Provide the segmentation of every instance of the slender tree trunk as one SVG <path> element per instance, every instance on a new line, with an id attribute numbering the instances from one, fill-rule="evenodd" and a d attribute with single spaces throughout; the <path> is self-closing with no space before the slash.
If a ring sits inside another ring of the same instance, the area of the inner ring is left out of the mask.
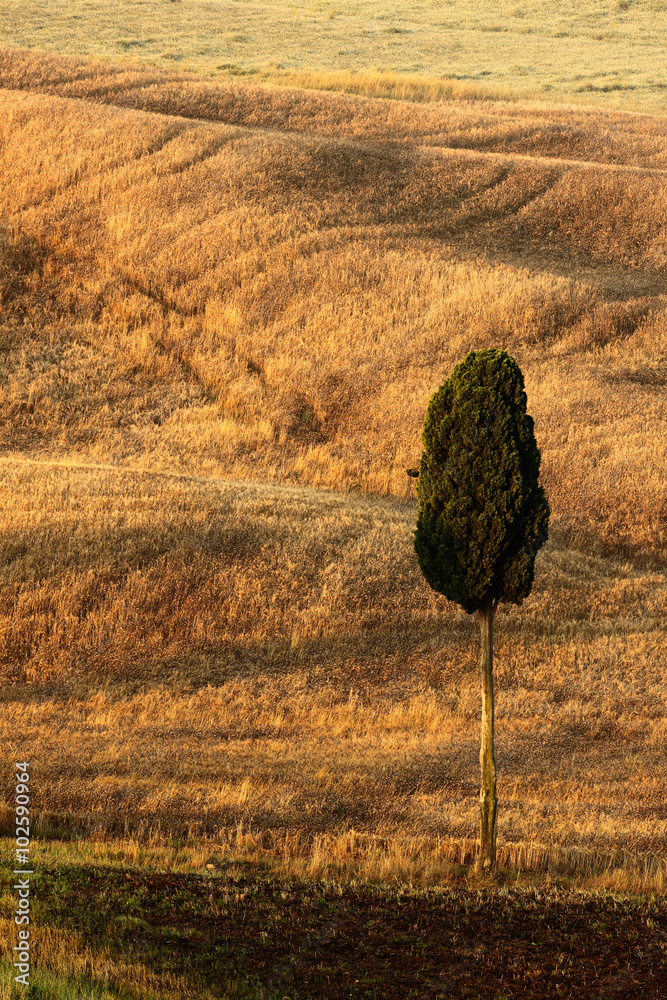
<path id="1" fill-rule="evenodd" d="M 497 808 L 496 785 L 496 772 L 494 752 L 494 712 L 492 659 L 493 637 L 492 630 L 493 614 L 492 599 L 488 598 L 486 606 L 478 611 L 481 630 L 481 660 L 482 706 L 480 762 L 481 770 L 480 816 L 481 823 L 480 830 L 481 847 L 479 861 L 479 866 L 485 869 L 495 867 L 496 857 L 496 818 Z"/>

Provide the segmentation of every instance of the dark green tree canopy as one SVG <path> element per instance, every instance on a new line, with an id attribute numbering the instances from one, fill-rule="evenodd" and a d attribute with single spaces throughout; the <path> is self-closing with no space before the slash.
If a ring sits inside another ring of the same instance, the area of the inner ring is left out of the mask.
<path id="1" fill-rule="evenodd" d="M 523 375 L 516 361 L 503 350 L 471 351 L 430 399 L 422 430 L 423 451 L 418 469 L 406 470 L 415 478 L 420 509 L 413 542 L 420 567 L 430 586 L 471 613 L 484 607 L 487 601 L 521 604 L 533 585 L 535 556 L 548 535 L 549 507 L 544 490 L 538 483 L 541 456 L 534 437 L 534 420 L 528 415 Z"/>

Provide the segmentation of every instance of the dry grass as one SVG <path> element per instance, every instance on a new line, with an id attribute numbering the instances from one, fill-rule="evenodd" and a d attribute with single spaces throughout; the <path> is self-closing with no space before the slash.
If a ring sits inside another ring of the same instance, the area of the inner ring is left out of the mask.
<path id="1" fill-rule="evenodd" d="M 141 962 L 112 954 L 108 947 L 88 947 L 83 936 L 69 928 L 65 930 L 47 925 L 39 928 L 30 979 L 32 990 L 45 1000 L 117 1000 L 119 993 L 134 1000 L 184 1000 L 197 996 L 183 977 L 162 971 L 158 975 Z M 0 1000 L 16 1000 L 19 990 L 11 981 L 16 970 L 6 967 L 3 962 L 0 966 Z M 0 948 L 7 956 L 11 954 L 16 938 L 14 921 L 1 919 L 0 924 Z"/>
<path id="2" fill-rule="evenodd" d="M 428 590 L 414 564 L 409 540 L 415 514 L 409 503 L 267 486 L 8 462 L 3 530 L 13 545 L 4 555 L 3 639 L 11 687 L 6 689 L 2 734 L 11 757 L 20 750 L 33 761 L 43 824 L 72 827 L 87 837 L 162 829 L 166 835 L 223 838 L 243 820 L 262 847 L 317 870 L 339 858 L 348 829 L 388 839 L 379 856 L 373 837 L 343 851 L 342 860 L 361 864 L 365 873 L 442 877 L 461 845 L 476 838 L 478 769 L 478 638 L 474 621 Z M 660 656 L 665 608 L 665 572 L 638 571 L 628 563 L 589 557 L 551 540 L 544 549 L 533 594 L 522 609 L 503 609 L 497 623 L 497 752 L 503 849 L 518 857 L 531 841 L 559 848 L 570 870 L 615 849 L 625 866 L 632 851 L 652 886 L 662 886 L 664 697 Z"/>
<path id="3" fill-rule="evenodd" d="M 329 0 L 281 5 L 255 0 L 241 4 L 199 0 L 177 3 L 148 0 L 140 4 L 112 4 L 105 0 L 51 0 L 46 18 L 42 5 L 28 0 L 20 5 L 0 2 L 0 45 L 22 47 L 171 69 L 177 68 L 207 75 L 235 75 L 384 96 L 428 100 L 449 96 L 497 97 L 510 94 L 665 113 L 667 86 L 667 8 L 663 0 L 584 0 L 570 9 L 554 0 L 529 5 L 485 0 L 472 9 L 466 0 L 430 1 L 415 5 L 399 0 L 378 5 L 366 0 L 340 6 Z"/>
<path id="4" fill-rule="evenodd" d="M 522 609 L 502 609 L 496 629 L 497 748 L 500 808 L 499 847 L 509 863 L 541 867 L 548 856 L 598 884 L 664 886 L 664 685 L 667 416 L 664 412 L 667 127 L 663 119 L 457 102 L 431 106 L 155 76 L 152 82 L 68 60 L 4 53 L 1 120 L 0 210 L 9 234 L 2 249 L 1 494 L 4 744 L 33 761 L 43 831 L 69 826 L 89 837 L 194 835 L 226 851 L 241 820 L 260 850 L 317 872 L 339 862 L 367 875 L 443 878 L 472 848 L 477 828 L 479 691 L 477 623 L 427 589 L 411 549 L 417 502 L 404 469 L 419 457 L 420 429 L 429 396 L 469 348 L 503 346 L 522 364 L 552 511 L 551 539 L 539 557 L 534 590 Z"/>

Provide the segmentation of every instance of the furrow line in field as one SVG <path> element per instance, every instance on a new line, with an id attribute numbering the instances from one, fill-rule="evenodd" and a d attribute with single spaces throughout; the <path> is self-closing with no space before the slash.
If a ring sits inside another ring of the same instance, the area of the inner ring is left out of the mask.
<path id="1" fill-rule="evenodd" d="M 279 482 L 199 476 L 192 474 L 100 464 L 71 462 L 12 457 L 13 456 L 0 456 L 0 463 L 8 465 L 29 465 L 87 471 L 106 471 L 139 477 L 144 476 L 182 480 L 215 485 L 229 485 L 239 488 L 248 488 L 275 493 L 279 492 L 301 496 L 305 495 L 322 499 L 327 496 L 344 497 L 346 501 L 376 505 L 382 501 L 382 506 L 407 508 L 416 507 L 416 502 L 405 501 L 397 497 L 379 497 L 357 493 L 351 494 L 329 489 L 303 486 L 289 486 Z"/>
<path id="2" fill-rule="evenodd" d="M 470 147 L 454 147 L 425 144 L 415 147 L 421 150 L 437 151 L 447 155 L 455 156 L 459 155 L 483 158 L 527 162 L 549 166 L 559 166 L 588 169 L 635 173 L 663 176 L 667 176 L 667 169 L 607 163 L 603 161 L 590 161 L 533 155 L 501 151 L 477 150 Z"/>

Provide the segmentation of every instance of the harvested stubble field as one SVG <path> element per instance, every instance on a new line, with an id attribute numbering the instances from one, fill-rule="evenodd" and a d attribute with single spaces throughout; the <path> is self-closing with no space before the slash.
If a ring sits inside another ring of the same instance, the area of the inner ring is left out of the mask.
<path id="1" fill-rule="evenodd" d="M 190 77 L 7 50 L 0 54 L 1 351 L 0 381 L 2 737 L 7 759 L 33 762 L 35 860 L 44 878 L 40 969 L 106 978 L 137 996 L 267 996 L 332 997 L 461 996 L 665 996 L 665 678 L 667 539 L 667 119 L 606 112 L 458 101 L 422 105 Z M 503 927 L 489 952 L 472 951 L 461 966 L 455 928 L 443 936 L 434 886 L 456 887 L 456 914 L 482 904 L 471 888 L 478 818 L 479 687 L 477 622 L 428 589 L 411 550 L 417 499 L 404 469 L 420 456 L 420 428 L 429 397 L 469 349 L 507 349 L 523 368 L 553 518 L 530 597 L 521 608 L 498 608 L 495 649 L 500 881 L 543 885 L 493 897 L 465 941 L 489 946 L 485 926 Z M 287 934 L 259 903 L 269 882 L 230 895 L 229 857 L 263 859 L 286 893 L 301 892 L 303 910 Z M 398 906 L 387 886 L 398 881 L 425 887 L 413 921 L 386 931 L 387 953 L 378 960 L 378 930 Z M 164 871 L 182 872 L 183 910 L 147 914 L 150 893 L 175 893 Z M 505 909 L 534 912 L 533 892 L 544 901 L 548 932 L 512 929 Z M 386 887 L 338 937 L 336 915 L 360 905 L 352 880 Z M 109 879 L 100 911 L 73 906 L 85 885 Z M 133 865 L 137 891 L 123 904 L 112 861 Z M 659 893 L 655 904 L 590 894 L 593 889 Z M 205 918 L 227 937 L 221 954 L 196 929 Z M 4 833 L 11 835 L 12 774 L 2 778 Z M 351 899 L 335 905 L 309 879 Z M 252 950 L 246 925 L 254 927 L 267 955 Z M 276 972 L 296 949 L 292 973 Z"/>

